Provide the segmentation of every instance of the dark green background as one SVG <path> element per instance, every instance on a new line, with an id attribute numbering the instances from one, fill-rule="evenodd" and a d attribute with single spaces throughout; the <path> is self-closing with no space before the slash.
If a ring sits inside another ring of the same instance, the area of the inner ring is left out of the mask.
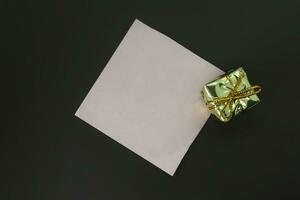
<path id="1" fill-rule="evenodd" d="M 118 2 L 97 0 L 83 1 L 69 0 L 12 1 L 1 2 L 1 70 L 2 94 L 1 151 L 1 199 L 24 200 L 108 200 L 199 199 L 210 200 L 237 199 L 241 200 L 254 199 L 300 199 L 300 157 L 299 94 L 300 28 L 299 1 L 285 0 L 258 0 L 246 1 L 236 0 L 218 1 L 214 0 L 182 1 L 122 1 Z M 173 178 L 74 116 L 76 110 L 110 58 L 135 18 L 167 35 L 200 56 L 224 70 L 242 66 L 246 69 L 251 80 L 262 85 L 261 104 L 237 117 L 230 123 L 224 124 L 210 118 L 196 139 L 180 165 Z"/>

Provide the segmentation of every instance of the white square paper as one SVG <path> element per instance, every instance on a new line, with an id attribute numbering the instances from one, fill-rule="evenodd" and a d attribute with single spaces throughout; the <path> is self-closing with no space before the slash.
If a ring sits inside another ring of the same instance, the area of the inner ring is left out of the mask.
<path id="1" fill-rule="evenodd" d="M 84 100 L 75 115 L 129 149 L 171 175 L 173 175 L 183 157 L 191 144 L 211 114 L 202 102 L 200 92 L 204 84 L 222 74 L 222 71 L 166 36 L 151 28 L 136 19 L 131 27 Z"/>

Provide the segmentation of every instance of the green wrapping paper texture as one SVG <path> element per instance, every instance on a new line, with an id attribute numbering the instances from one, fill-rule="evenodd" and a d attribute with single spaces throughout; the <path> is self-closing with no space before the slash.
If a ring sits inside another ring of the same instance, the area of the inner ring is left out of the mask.
<path id="1" fill-rule="evenodd" d="M 238 68 L 238 69 L 227 73 L 221 76 L 215 80 L 210 82 L 205 85 L 202 91 L 202 94 L 204 101 L 211 111 L 211 113 L 215 116 L 220 120 L 224 122 L 228 122 L 231 118 L 240 113 L 244 110 L 248 109 L 261 102 L 256 94 L 250 95 L 246 97 L 232 100 L 229 104 L 228 101 L 220 104 L 215 102 L 216 99 L 225 98 L 229 96 L 233 91 L 235 86 L 237 85 L 235 92 L 246 91 L 244 90 L 252 87 L 248 80 L 246 73 L 242 68 Z"/>

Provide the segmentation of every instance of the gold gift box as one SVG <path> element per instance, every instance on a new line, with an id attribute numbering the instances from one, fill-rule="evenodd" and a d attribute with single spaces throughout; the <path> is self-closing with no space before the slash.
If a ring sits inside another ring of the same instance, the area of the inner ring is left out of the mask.
<path id="1" fill-rule="evenodd" d="M 257 85 L 252 86 L 249 82 L 247 76 L 246 72 L 242 68 L 238 68 L 238 69 L 227 73 L 218 78 L 217 79 L 206 84 L 201 92 L 205 103 L 211 111 L 211 113 L 215 116 L 220 120 L 224 122 L 228 122 L 233 117 L 241 112 L 254 106 L 260 102 L 260 101 L 257 95 L 261 90 L 261 87 Z"/>

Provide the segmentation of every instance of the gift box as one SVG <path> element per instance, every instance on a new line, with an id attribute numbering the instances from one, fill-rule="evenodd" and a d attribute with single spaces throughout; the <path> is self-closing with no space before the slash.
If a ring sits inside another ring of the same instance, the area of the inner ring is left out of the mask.
<path id="1" fill-rule="evenodd" d="M 205 103 L 213 115 L 223 122 L 227 122 L 231 119 L 236 115 L 247 109 L 251 108 L 260 102 L 260 101 L 257 95 L 261 90 L 261 87 L 257 85 L 252 86 L 249 82 L 246 73 L 242 67 L 235 70 L 227 73 L 221 76 L 215 80 L 210 82 L 205 85 L 202 91 L 202 95 Z"/>

